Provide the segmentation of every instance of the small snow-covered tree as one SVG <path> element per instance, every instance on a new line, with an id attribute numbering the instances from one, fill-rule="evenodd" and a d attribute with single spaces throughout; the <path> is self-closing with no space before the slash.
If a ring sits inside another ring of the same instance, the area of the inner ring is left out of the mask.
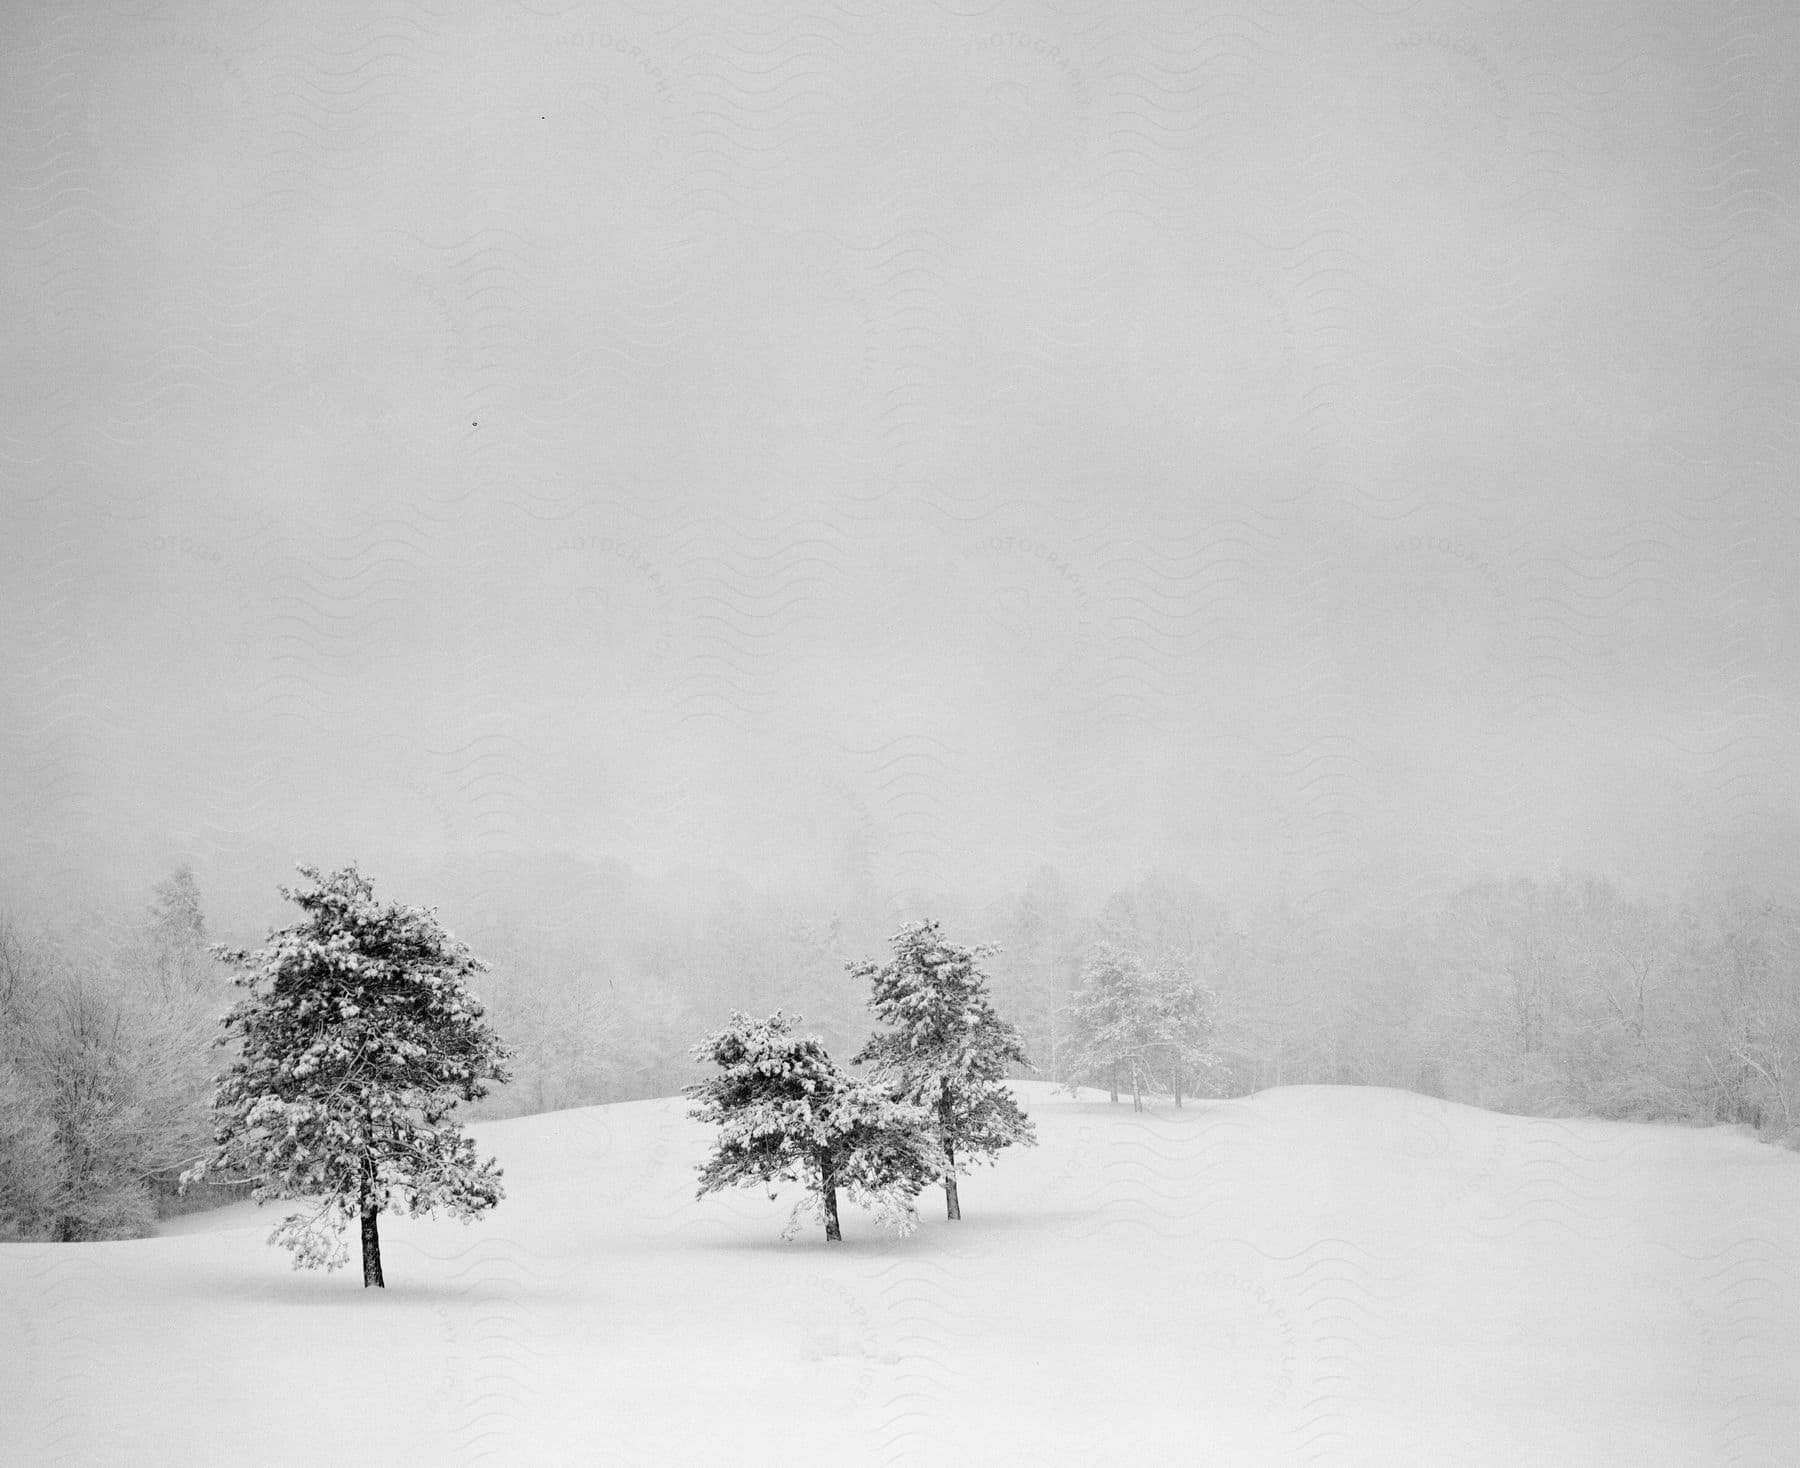
<path id="1" fill-rule="evenodd" d="M 1006 1145 L 1035 1145 L 1035 1129 L 1005 1082 L 1009 1064 L 1029 1065 L 1019 1031 L 997 1015 L 979 962 L 994 950 L 965 948 L 945 940 L 935 920 L 910 923 L 891 939 L 893 958 L 883 966 L 868 962 L 849 965 L 850 974 L 871 984 L 870 1006 L 888 1030 L 873 1035 L 853 1062 L 872 1066 L 875 1078 L 899 1100 L 921 1107 L 930 1115 L 947 1164 L 942 1180 L 949 1219 L 961 1219 L 957 1176 L 973 1159 L 992 1160 Z"/>
<path id="2" fill-rule="evenodd" d="M 1192 1094 L 1201 1077 L 1209 1075 L 1218 1064 L 1214 1049 L 1214 999 L 1210 990 L 1183 968 L 1170 963 L 1152 975 L 1153 1029 L 1156 1047 L 1167 1069 L 1167 1079 L 1176 1106 L 1181 1107 L 1184 1088 Z"/>
<path id="3" fill-rule="evenodd" d="M 1121 1074 L 1129 1077 L 1135 1110 L 1142 1110 L 1142 1092 L 1148 1076 L 1151 1049 L 1160 1038 L 1158 985 L 1136 954 L 1102 942 L 1095 947 L 1082 974 L 1082 986 L 1068 1006 L 1069 1041 L 1060 1060 L 1064 1079 L 1072 1091 L 1085 1082 L 1104 1082 L 1114 1103 L 1119 1099 Z"/>
<path id="4" fill-rule="evenodd" d="M 841 1241 L 838 1193 L 874 1210 L 883 1223 L 904 1234 L 916 1224 L 915 1198 L 922 1187 L 944 1173 L 945 1161 L 931 1133 L 929 1117 L 919 1108 L 896 1100 L 880 1087 L 842 1071 L 817 1037 L 794 1034 L 791 1021 L 778 1011 L 763 1022 L 734 1011 L 728 1025 L 693 1048 L 695 1058 L 717 1064 L 719 1073 L 684 1090 L 697 1103 L 689 1115 L 722 1128 L 713 1153 L 701 1166 L 698 1197 L 733 1186 L 796 1181 L 807 1190 L 788 1224 L 788 1238 L 808 1213 L 823 1220 L 827 1241 Z"/>
<path id="5" fill-rule="evenodd" d="M 334 1268 L 345 1262 L 344 1225 L 360 1218 L 364 1286 L 383 1286 L 378 1221 L 382 1210 L 420 1215 L 442 1208 L 468 1222 L 502 1197 L 499 1169 L 491 1158 L 482 1163 L 451 1113 L 456 1104 L 485 1096 L 488 1082 L 506 1082 L 509 1052 L 483 1018 L 483 1009 L 466 985 L 486 967 L 439 925 L 434 911 L 376 902 L 371 882 L 351 866 L 327 876 L 302 866 L 309 888 L 280 890 L 306 914 L 302 922 L 277 932 L 256 952 L 219 948 L 219 956 L 240 970 L 234 982 L 250 992 L 225 1018 L 223 1044 L 237 1038 L 242 1047 L 215 1094 L 216 1150 L 184 1176 L 184 1184 L 213 1170 L 254 1178 L 256 1202 L 310 1198 L 314 1209 L 288 1217 L 269 1237 L 293 1251 L 295 1266 Z"/>

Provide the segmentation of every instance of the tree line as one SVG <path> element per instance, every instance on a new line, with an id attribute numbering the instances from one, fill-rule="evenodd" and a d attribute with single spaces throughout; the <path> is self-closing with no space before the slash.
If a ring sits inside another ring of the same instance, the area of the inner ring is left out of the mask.
<path id="1" fill-rule="evenodd" d="M 1800 1140 L 1800 906 L 1761 893 L 1733 890 L 1679 905 L 1629 896 L 1600 877 L 1488 879 L 1396 912 L 1313 909 L 1282 899 L 1233 913 L 1192 883 L 1153 874 L 1088 905 L 1046 870 L 992 917 L 1005 956 L 996 962 L 996 990 L 1058 1078 L 1093 1066 L 1091 1044 L 1072 1026 L 1096 952 L 1109 946 L 1137 956 L 1148 972 L 1120 980 L 1126 993 L 1156 987 L 1159 974 L 1189 975 L 1209 993 L 1212 1064 L 1206 1072 L 1216 1095 L 1243 1095 L 1271 1086 L 1311 1083 L 1385 1085 L 1520 1114 L 1744 1125 L 1771 1139 Z M 1156 1050 L 1142 1019 L 1132 1051 L 1139 1078 L 1159 1090 Z M 1155 1006 L 1139 1001 L 1138 1014 L 1154 1018 Z"/>
<path id="2" fill-rule="evenodd" d="M 1768 1137 L 1795 1137 L 1800 1091 L 1800 908 L 1764 895 L 1736 892 L 1678 906 L 1629 896 L 1599 878 L 1488 880 L 1394 914 L 1326 909 L 1277 900 L 1234 912 L 1191 882 L 1153 874 L 1106 893 L 1089 893 L 1042 868 L 1009 898 L 975 905 L 942 893 L 913 901 L 948 929 L 995 940 L 968 957 L 1018 1041 L 1008 1072 L 1096 1087 L 1135 1106 L 1298 1083 L 1383 1084 L 1518 1113 L 1742 1124 Z M 803 1015 L 822 1052 L 874 1073 L 884 1056 L 867 1050 L 868 1001 L 883 966 L 866 962 L 910 916 L 865 887 L 782 899 L 726 878 L 642 880 L 620 867 L 578 870 L 568 881 L 537 867 L 481 905 L 462 899 L 476 949 L 489 961 L 476 986 L 493 1030 L 507 1038 L 509 1083 L 458 1103 L 477 1118 L 676 1093 L 694 1081 L 693 1040 L 730 1015 Z M 227 1059 L 213 1043 L 243 969 L 215 956 L 195 876 L 183 868 L 156 888 L 146 909 L 92 941 L 46 938 L 0 921 L 0 1237 L 74 1240 L 144 1235 L 162 1215 L 248 1192 L 244 1183 L 179 1190 L 178 1178 L 212 1143 L 211 1101 Z M 556 922 L 544 921 L 547 890 L 560 893 Z"/>

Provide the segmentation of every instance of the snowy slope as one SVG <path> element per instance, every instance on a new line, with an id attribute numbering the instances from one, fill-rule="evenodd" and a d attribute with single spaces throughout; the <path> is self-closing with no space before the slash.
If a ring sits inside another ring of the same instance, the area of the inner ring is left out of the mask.
<path id="1" fill-rule="evenodd" d="M 1296 1088 L 1147 1114 L 1023 1085 L 1043 1143 L 968 1181 L 961 1225 L 945 1222 L 936 1195 L 917 1235 L 894 1242 L 852 1210 L 843 1246 L 778 1241 L 786 1209 L 755 1192 L 694 1202 L 691 1179 L 706 1138 L 675 1100 L 594 1108 L 478 1127 L 506 1168 L 509 1200 L 484 1224 L 384 1222 L 389 1290 L 364 1292 L 355 1273 L 300 1275 L 262 1241 L 275 1217 L 245 1205 L 185 1220 L 159 1240 L 92 1246 L 13 1245 L 0 1251 L 0 1461 L 10 1464 L 680 1464 L 794 1461 L 846 1463 L 1778 1464 L 1794 1462 L 1800 1423 L 1800 1158 L 1731 1133 L 1508 1118 L 1387 1090 Z"/>

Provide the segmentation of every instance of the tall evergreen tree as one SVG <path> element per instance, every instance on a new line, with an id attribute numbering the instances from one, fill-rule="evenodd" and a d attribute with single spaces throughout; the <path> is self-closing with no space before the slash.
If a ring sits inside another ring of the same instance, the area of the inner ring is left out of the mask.
<path id="1" fill-rule="evenodd" d="M 215 1151 L 183 1177 L 188 1183 L 212 1170 L 254 1177 L 256 1201 L 315 1198 L 315 1210 L 286 1218 L 269 1238 L 292 1250 L 296 1267 L 336 1268 L 348 1255 L 341 1235 L 349 1219 L 360 1219 L 364 1286 L 383 1286 L 378 1219 L 383 1210 L 421 1215 L 441 1208 L 468 1221 L 500 1201 L 502 1175 L 492 1159 L 478 1163 L 473 1142 L 450 1116 L 455 1104 L 485 1096 L 488 1082 L 506 1082 L 508 1050 L 482 1018 L 484 1010 L 466 985 L 486 967 L 439 925 L 434 911 L 376 902 L 371 882 L 351 866 L 327 876 L 302 866 L 309 888 L 280 890 L 306 914 L 302 922 L 271 934 L 267 946 L 254 952 L 219 948 L 219 956 L 240 970 L 233 982 L 250 992 L 225 1016 L 222 1043 L 242 1043 L 215 1096 Z"/>
<path id="2" fill-rule="evenodd" d="M 867 962 L 850 966 L 851 975 L 871 984 L 870 1007 L 888 1030 L 872 1036 L 854 1062 L 873 1066 L 875 1077 L 901 1100 L 923 1108 L 930 1115 L 946 1164 L 942 1177 L 949 1219 L 961 1219 L 957 1175 L 976 1159 L 991 1161 L 1003 1147 L 1017 1143 L 1035 1145 L 1035 1129 L 1005 1082 L 1009 1064 L 1029 1065 L 1018 1029 L 1000 1018 L 990 999 L 980 963 L 992 950 L 965 948 L 945 940 L 935 920 L 910 923 L 892 938 L 893 957 L 885 966 Z"/>
<path id="3" fill-rule="evenodd" d="M 722 1128 L 713 1153 L 701 1166 L 698 1196 L 740 1185 L 798 1182 L 807 1190 L 789 1223 L 789 1237 L 807 1210 L 823 1220 L 827 1241 L 841 1241 L 838 1191 L 875 1210 L 883 1222 L 904 1234 L 916 1223 L 914 1200 L 924 1184 L 943 1174 L 945 1162 L 930 1132 L 929 1119 L 920 1109 L 896 1100 L 879 1087 L 840 1070 L 817 1037 L 794 1034 L 790 1020 L 779 1012 L 760 1022 L 734 1011 L 729 1024 L 694 1048 L 694 1057 L 717 1064 L 720 1073 L 685 1089 L 696 1104 L 690 1115 Z"/>
<path id="4" fill-rule="evenodd" d="M 165 990 L 193 991 L 212 987 L 214 968 L 208 948 L 206 924 L 197 883 L 191 867 L 183 864 L 155 888 L 155 899 L 150 908 L 145 933 L 147 957 L 154 976 Z"/>

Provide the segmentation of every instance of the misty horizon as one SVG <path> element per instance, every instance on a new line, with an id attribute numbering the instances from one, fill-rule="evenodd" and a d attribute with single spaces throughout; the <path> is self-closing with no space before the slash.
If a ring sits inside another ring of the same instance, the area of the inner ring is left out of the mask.
<path id="1" fill-rule="evenodd" d="M 520 11 L 416 19 L 176 8 L 67 21 L 28 5 L 6 21 L 9 298 L 1 544 L 0 894 L 24 916 L 139 904 L 155 881 L 188 862 L 225 929 L 263 923 L 297 862 L 362 865 L 411 901 L 444 901 L 532 862 L 729 871 L 766 890 L 1001 895 L 1042 864 L 1101 890 L 1155 870 L 1190 879 L 1227 902 L 1401 910 L 1481 877 L 1591 872 L 1652 895 L 1791 887 L 1796 873 L 1794 523 L 1782 500 L 1794 405 L 1793 259 L 1776 232 L 1791 173 L 1793 20 L 1690 7 L 1611 25 L 1558 7 L 1439 23 L 1363 10 L 1200 18 L 1143 7 L 998 18 L 633 13 L 609 28 Z"/>

